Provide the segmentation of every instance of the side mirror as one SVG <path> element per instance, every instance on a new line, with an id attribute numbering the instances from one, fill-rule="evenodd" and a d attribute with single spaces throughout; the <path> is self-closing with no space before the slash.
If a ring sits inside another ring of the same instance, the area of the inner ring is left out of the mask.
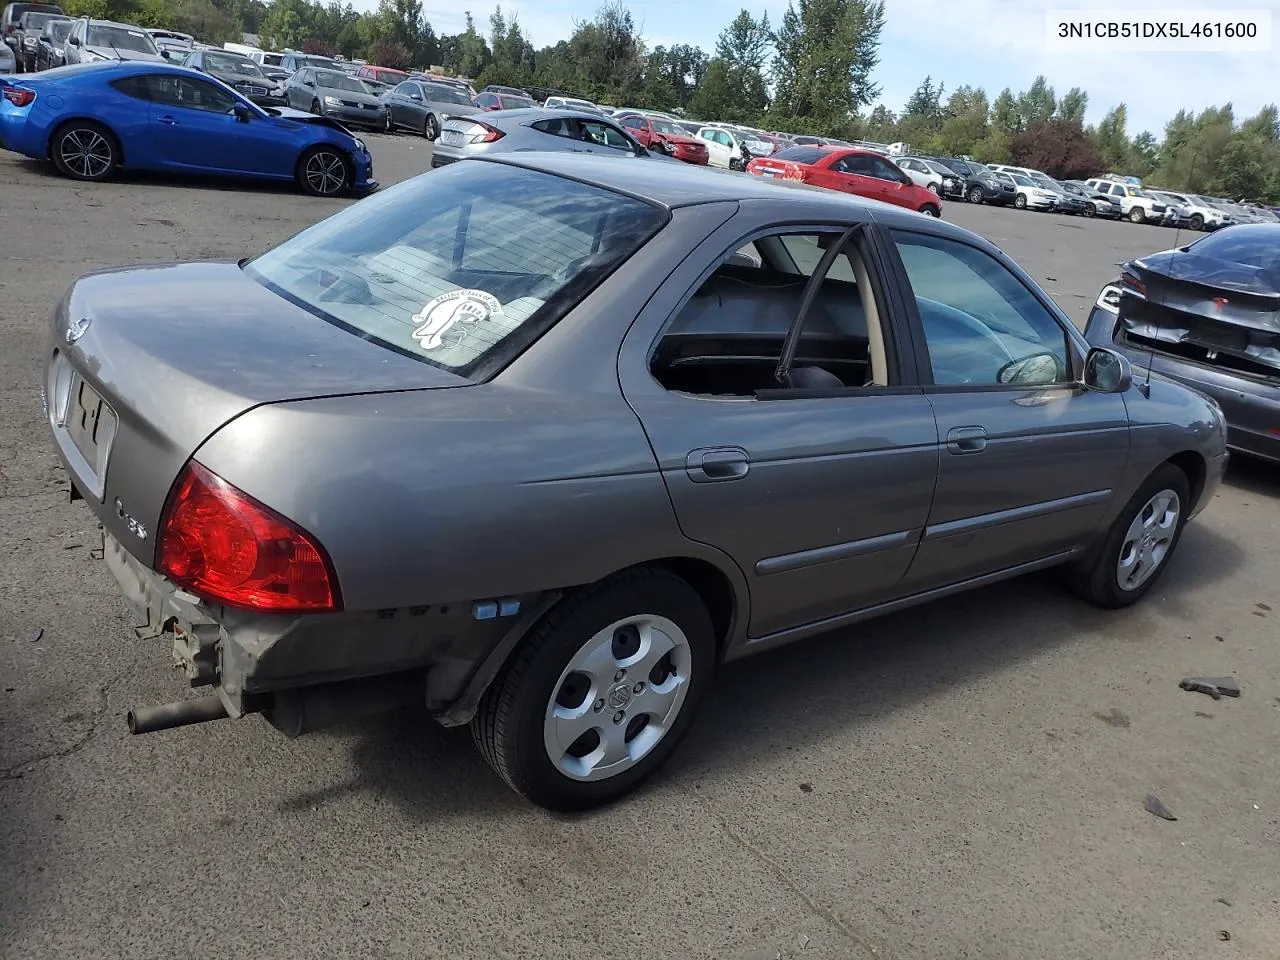
<path id="1" fill-rule="evenodd" d="M 161 57 L 166 60 L 170 59 L 170 51 L 166 49 L 162 49 L 160 52 Z"/>
<path id="2" fill-rule="evenodd" d="M 1086 388 L 1100 392 L 1111 393 L 1121 393 L 1127 391 L 1132 383 L 1132 373 L 1130 364 L 1127 358 L 1119 352 L 1107 348 L 1095 347 L 1086 354 L 1082 382 Z"/>
<path id="3" fill-rule="evenodd" d="M 1001 367 L 997 373 L 997 382 L 1001 384 L 1024 384 L 1030 386 L 1048 386 L 1062 382 L 1065 373 L 1062 362 L 1056 354 L 1046 351 L 1017 359 Z"/>
<path id="4" fill-rule="evenodd" d="M 68 39 L 68 43 L 73 46 L 80 46 L 81 44 L 80 38 L 77 36 L 70 36 Z"/>
<path id="5" fill-rule="evenodd" d="M 242 103 L 237 102 L 233 107 L 233 111 L 238 121 L 242 123 L 246 123 L 250 121 L 253 115 L 251 110 L 247 106 Z"/>

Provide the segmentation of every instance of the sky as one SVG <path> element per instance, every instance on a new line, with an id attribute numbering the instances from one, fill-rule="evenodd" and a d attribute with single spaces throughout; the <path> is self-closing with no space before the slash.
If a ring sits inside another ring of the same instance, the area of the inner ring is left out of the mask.
<path id="1" fill-rule="evenodd" d="M 1068 53 L 1048 50 L 1045 35 L 1046 11 L 1069 9 L 1103 9 L 1137 15 L 1146 10 L 1201 9 L 1215 6 L 1211 1 L 1164 0 L 1159 4 L 1097 0 L 1089 2 L 1022 0 L 886 0 L 886 21 L 874 81 L 882 86 L 881 100 L 896 113 L 927 74 L 950 90 L 962 84 L 984 87 L 991 99 L 1002 89 L 1025 90 L 1038 74 L 1044 74 L 1059 96 L 1075 85 L 1089 93 L 1088 123 L 1096 123 L 1112 105 L 1127 103 L 1130 136 L 1147 129 L 1161 137 L 1166 122 L 1181 106 L 1196 110 L 1232 102 L 1238 119 L 1249 116 L 1266 104 L 1280 99 L 1280 0 L 1219 0 L 1218 7 L 1271 11 L 1277 37 L 1271 52 L 1247 53 L 1163 52 Z M 744 7 L 757 16 L 766 11 L 776 26 L 788 0 L 625 0 L 650 47 L 686 42 L 712 52 L 719 32 Z M 504 0 L 503 13 L 515 14 L 536 49 L 569 36 L 575 20 L 591 19 L 601 0 Z M 486 0 L 424 0 L 425 14 L 438 34 L 458 33 L 464 26 L 464 10 L 470 8 L 480 29 L 486 32 L 494 4 Z M 377 0 L 362 0 L 356 6 L 372 8 Z"/>

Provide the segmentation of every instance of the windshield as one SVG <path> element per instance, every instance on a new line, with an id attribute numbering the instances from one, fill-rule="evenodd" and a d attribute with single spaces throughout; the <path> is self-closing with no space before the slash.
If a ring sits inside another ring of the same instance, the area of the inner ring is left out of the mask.
<path id="1" fill-rule="evenodd" d="M 21 21 L 25 30 L 32 31 L 39 29 L 46 23 L 52 19 L 59 18 L 63 15 L 52 13 L 45 13 L 29 12 L 22 15 Z"/>
<path id="2" fill-rule="evenodd" d="M 158 51 L 151 37 L 141 30 L 134 30 L 123 27 L 92 25 L 87 30 L 86 45 L 121 50 L 128 50 L 158 55 Z"/>
<path id="3" fill-rule="evenodd" d="M 264 53 L 262 56 L 262 64 L 266 66 L 278 66 L 282 63 L 283 55 L 275 53 Z"/>
<path id="4" fill-rule="evenodd" d="M 209 70 L 214 71 L 260 77 L 264 76 L 258 64 L 246 58 L 223 54 L 206 53 L 205 58 L 205 63 Z"/>
<path id="5" fill-rule="evenodd" d="M 1007 174 L 1018 186 L 1031 187 L 1035 186 L 1030 179 L 1023 175 L 1019 174 Z"/>
<path id="6" fill-rule="evenodd" d="M 943 164 L 932 160 L 924 160 L 925 165 L 934 172 L 946 177 L 954 177 L 956 172 Z"/>
<path id="7" fill-rule="evenodd" d="M 509 94 L 500 94 L 501 104 L 504 109 L 515 109 L 531 107 L 536 107 L 537 105 L 533 100 L 526 97 Z"/>
<path id="8" fill-rule="evenodd" d="M 1043 189 L 1055 192 L 1059 189 L 1055 182 L 1046 176 L 1042 175 L 1032 175 L 1030 178 L 1035 185 Z"/>
<path id="9" fill-rule="evenodd" d="M 1058 187 L 1065 192 L 1075 195 L 1081 196 L 1085 196 L 1084 191 L 1078 186 L 1072 183 L 1061 182 L 1057 182 Z"/>
<path id="10" fill-rule="evenodd" d="M 676 123 L 665 120 L 651 118 L 652 127 L 657 132 L 662 134 L 680 136 L 688 136 L 687 131 Z"/>
<path id="11" fill-rule="evenodd" d="M 329 70 L 321 70 L 316 73 L 316 84 L 320 87 L 360 93 L 368 93 L 368 88 L 358 79 L 337 71 Z"/>
<path id="12" fill-rule="evenodd" d="M 46 35 L 56 42 L 64 41 L 69 33 L 73 25 L 73 21 L 67 20 L 60 20 L 52 23 L 45 27 Z"/>
<path id="13" fill-rule="evenodd" d="M 604 189 L 513 166 L 496 172 L 488 164 L 458 163 L 405 182 L 345 209 L 247 264 L 248 274 L 326 321 L 404 355 L 467 375 L 514 334 L 512 345 L 530 342 L 645 242 L 667 219 L 659 208 Z"/>
<path id="14" fill-rule="evenodd" d="M 435 102 L 450 103 L 471 106 L 471 100 L 456 88 L 451 87 L 440 84 L 424 84 L 424 89 L 427 99 Z"/>

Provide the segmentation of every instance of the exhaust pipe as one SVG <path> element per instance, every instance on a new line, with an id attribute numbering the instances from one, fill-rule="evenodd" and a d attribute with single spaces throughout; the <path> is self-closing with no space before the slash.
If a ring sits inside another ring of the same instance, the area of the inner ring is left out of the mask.
<path id="1" fill-rule="evenodd" d="M 229 717 L 221 698 L 215 695 L 155 706 L 136 708 L 127 713 L 127 722 L 130 733 L 136 735 L 221 719 Z"/>

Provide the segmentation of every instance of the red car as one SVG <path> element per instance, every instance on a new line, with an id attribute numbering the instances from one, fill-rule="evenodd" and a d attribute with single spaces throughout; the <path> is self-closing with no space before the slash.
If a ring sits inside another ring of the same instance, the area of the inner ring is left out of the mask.
<path id="1" fill-rule="evenodd" d="M 486 91 L 478 94 L 473 101 L 473 105 L 487 111 L 529 108 L 538 106 L 534 101 L 526 95 L 518 95 L 514 93 Z"/>
<path id="2" fill-rule="evenodd" d="M 814 145 L 789 147 L 771 156 L 751 160 L 745 169 L 751 174 L 771 178 L 800 181 L 817 186 L 879 200 L 907 208 L 935 217 L 941 217 L 940 197 L 926 189 L 915 185 L 902 170 L 885 158 L 871 151 Z"/>
<path id="3" fill-rule="evenodd" d="M 625 114 L 614 118 L 639 143 L 649 149 L 660 150 L 677 159 L 691 164 L 706 165 L 710 158 L 705 144 L 692 136 L 682 127 L 668 119 L 638 114 Z"/>

